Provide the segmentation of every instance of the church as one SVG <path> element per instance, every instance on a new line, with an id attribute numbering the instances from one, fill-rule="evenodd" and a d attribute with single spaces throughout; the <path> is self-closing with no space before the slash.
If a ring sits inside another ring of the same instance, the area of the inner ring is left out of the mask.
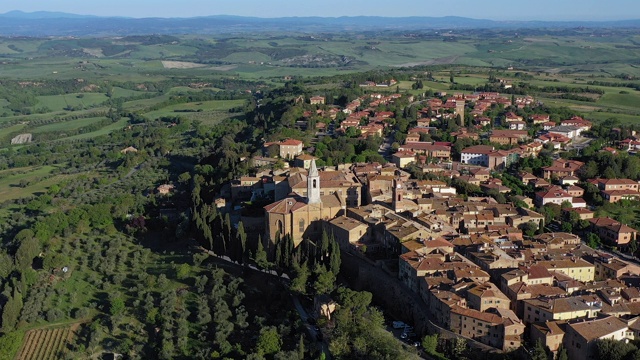
<path id="1" fill-rule="evenodd" d="M 314 159 L 312 160 L 307 177 L 306 198 L 294 193 L 285 198 L 264 207 L 265 211 L 266 235 L 273 244 L 278 234 L 291 236 L 296 247 L 300 244 L 304 238 L 317 239 L 322 235 L 322 221 L 330 220 L 346 212 L 346 204 L 336 192 L 322 196 L 320 176 Z"/>

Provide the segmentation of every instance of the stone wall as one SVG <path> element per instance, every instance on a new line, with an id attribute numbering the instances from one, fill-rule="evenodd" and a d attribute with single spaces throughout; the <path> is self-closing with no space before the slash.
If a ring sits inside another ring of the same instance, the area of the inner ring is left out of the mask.
<path id="1" fill-rule="evenodd" d="M 469 346 L 488 352 L 502 352 L 500 350 L 454 333 L 438 326 L 430 321 L 427 306 L 417 293 L 412 291 L 397 278 L 397 274 L 386 271 L 382 262 L 374 262 L 366 258 L 361 254 L 343 249 L 342 254 L 341 276 L 347 280 L 353 289 L 371 292 L 375 303 L 383 307 L 388 314 L 397 319 L 414 326 L 417 334 L 422 335 L 437 333 L 444 338 L 460 337 L 466 340 Z"/>

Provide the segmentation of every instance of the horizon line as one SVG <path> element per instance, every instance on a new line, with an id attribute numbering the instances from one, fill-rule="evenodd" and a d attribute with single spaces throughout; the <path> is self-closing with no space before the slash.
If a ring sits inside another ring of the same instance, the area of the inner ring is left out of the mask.
<path id="1" fill-rule="evenodd" d="M 519 22 L 524 23 L 547 22 L 584 22 L 597 23 L 614 22 L 635 21 L 640 20 L 640 17 L 632 18 L 606 19 L 534 19 L 530 20 L 518 19 L 502 19 L 478 18 L 455 15 L 429 16 L 417 15 L 390 16 L 380 15 L 353 15 L 331 16 L 303 15 L 276 16 L 272 17 L 266 17 L 246 15 L 224 14 L 215 14 L 171 17 L 163 16 L 137 16 L 115 15 L 103 15 L 89 14 L 73 13 L 62 11 L 36 10 L 35 11 L 10 10 L 0 14 L 0 16 L 5 15 L 9 15 L 12 13 L 19 13 L 28 15 L 41 13 L 60 14 L 89 17 L 108 18 L 141 19 L 185 19 L 196 18 L 219 17 L 231 17 L 261 19 L 284 19 L 307 18 L 327 19 L 356 18 L 362 17 L 398 19 L 409 18 L 455 18 L 482 21 L 489 21 L 502 23 Z M 67 17 L 61 16 L 59 17 L 52 17 L 48 19 L 61 19 Z M 37 18 L 27 18 L 23 20 L 34 20 Z"/>

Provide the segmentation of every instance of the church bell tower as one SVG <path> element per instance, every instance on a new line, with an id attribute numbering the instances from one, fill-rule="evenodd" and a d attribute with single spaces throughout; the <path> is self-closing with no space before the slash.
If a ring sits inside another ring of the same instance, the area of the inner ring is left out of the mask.
<path id="1" fill-rule="evenodd" d="M 403 181 L 395 179 L 393 183 L 393 197 L 392 202 L 393 210 L 397 212 L 401 212 L 403 211 L 402 207 L 403 197 L 403 187 L 402 182 Z"/>
<path id="2" fill-rule="evenodd" d="M 320 179 L 318 171 L 315 160 L 316 159 L 312 160 L 307 179 L 308 180 L 307 187 L 307 200 L 308 204 L 317 204 L 321 202 L 320 195 Z"/>

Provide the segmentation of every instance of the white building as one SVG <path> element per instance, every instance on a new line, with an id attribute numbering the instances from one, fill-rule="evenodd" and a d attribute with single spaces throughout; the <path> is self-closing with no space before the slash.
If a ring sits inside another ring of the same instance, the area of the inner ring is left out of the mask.
<path id="1" fill-rule="evenodd" d="M 462 150 L 461 155 L 461 163 L 466 164 L 485 166 L 489 166 L 489 153 L 494 152 L 494 147 L 485 145 L 475 145 Z"/>
<path id="2" fill-rule="evenodd" d="M 555 126 L 557 127 L 553 127 L 548 130 L 549 133 L 558 134 L 568 137 L 570 139 L 580 136 L 583 130 L 583 128 L 574 126 Z"/>

